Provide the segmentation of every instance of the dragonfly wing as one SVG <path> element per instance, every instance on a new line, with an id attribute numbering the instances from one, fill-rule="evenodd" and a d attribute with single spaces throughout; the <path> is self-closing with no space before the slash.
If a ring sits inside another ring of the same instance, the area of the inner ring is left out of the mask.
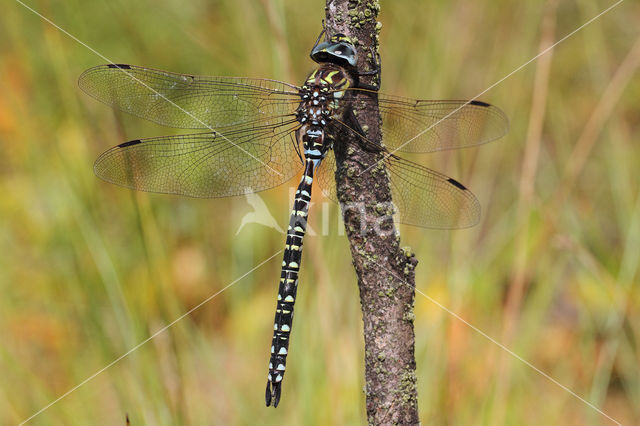
<path id="1" fill-rule="evenodd" d="M 444 175 L 412 162 L 391 155 L 384 160 L 390 179 L 392 198 L 396 210 L 395 221 L 404 224 L 427 228 L 444 229 L 453 229 L 470 227 L 478 223 L 480 219 L 480 204 L 474 195 L 465 187 L 457 181 Z M 333 152 L 329 152 L 323 161 L 316 174 L 316 179 L 325 196 L 334 201 L 338 201 L 334 175 L 337 166 Z M 373 181 L 377 181 L 379 177 L 375 176 Z"/>
<path id="2" fill-rule="evenodd" d="M 107 104 L 126 112 L 162 125 L 177 128 L 182 128 L 218 130 L 241 123 L 260 123 L 271 117 L 293 114 L 300 101 L 297 88 L 288 84 L 272 80 L 226 77 L 211 77 L 172 73 L 164 71 L 130 65 L 107 64 L 94 67 L 87 70 L 79 77 L 79 87 L 93 97 Z"/>
<path id="3" fill-rule="evenodd" d="M 382 122 L 383 142 L 390 151 L 421 153 L 475 146 L 489 142 L 505 135 L 509 128 L 507 116 L 498 107 L 476 100 L 417 100 L 380 94 L 376 97 L 374 92 L 361 89 L 351 89 L 362 93 L 366 96 L 360 96 L 358 101 L 364 103 L 365 110 L 377 100 Z"/>
<path id="4" fill-rule="evenodd" d="M 479 222 L 481 209 L 478 201 L 471 191 L 454 179 L 420 165 L 398 157 L 393 156 L 387 158 L 386 163 L 391 182 L 393 202 L 397 208 L 397 220 L 401 223 L 425 228 L 446 229 L 454 229 L 470 227 L 475 225 Z"/>
<path id="5" fill-rule="evenodd" d="M 296 154 L 294 130 L 299 125 L 294 120 L 276 127 L 252 128 L 243 127 L 227 131 L 223 134 L 214 132 L 150 138 L 125 142 L 103 153 L 96 161 L 94 167 L 95 173 L 103 180 L 126 187 L 143 191 L 178 194 L 196 197 L 223 197 L 261 191 L 282 184 L 299 172 L 302 166 Z"/>
<path id="6" fill-rule="evenodd" d="M 336 191 L 335 179 L 336 163 L 334 151 L 330 150 L 326 155 L 322 162 L 316 171 L 314 180 L 317 181 L 320 188 L 324 196 L 335 202 L 338 202 Z"/>

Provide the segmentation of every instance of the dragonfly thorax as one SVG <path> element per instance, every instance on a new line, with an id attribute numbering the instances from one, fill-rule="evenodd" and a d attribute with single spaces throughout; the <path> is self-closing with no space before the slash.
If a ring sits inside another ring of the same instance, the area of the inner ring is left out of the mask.
<path id="1" fill-rule="evenodd" d="M 334 118 L 338 118 L 342 113 L 347 100 L 345 98 L 345 90 L 352 86 L 353 80 L 345 69 L 339 66 L 327 63 L 312 72 L 300 90 L 301 101 L 296 112 L 296 118 L 301 125 L 297 132 L 298 142 L 303 144 L 305 158 L 322 160 L 330 146 L 329 138 L 325 138 L 326 127 Z"/>
<path id="2" fill-rule="evenodd" d="M 343 68 L 329 64 L 325 64 L 310 74 L 305 83 L 301 88 L 300 95 L 302 100 L 297 110 L 297 119 L 302 124 L 309 122 L 315 125 L 320 125 L 324 126 L 335 114 L 340 113 L 345 103 L 344 100 L 345 90 L 353 85 L 353 80 Z"/>

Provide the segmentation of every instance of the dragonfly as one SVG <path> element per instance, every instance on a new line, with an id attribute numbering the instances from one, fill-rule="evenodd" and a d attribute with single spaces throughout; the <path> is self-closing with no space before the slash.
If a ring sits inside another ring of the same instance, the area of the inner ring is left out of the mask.
<path id="1" fill-rule="evenodd" d="M 507 134 L 508 118 L 499 108 L 478 100 L 418 100 L 382 94 L 375 87 L 360 83 L 360 76 L 378 74 L 380 69 L 362 72 L 357 69 L 358 52 L 351 38 L 343 34 L 329 35 L 322 31 L 309 55 L 318 64 L 300 87 L 276 80 L 235 77 L 214 77 L 175 73 L 139 66 L 112 63 L 89 68 L 79 78 L 79 87 L 91 96 L 117 109 L 168 127 L 200 130 L 196 133 L 133 140 L 119 144 L 100 155 L 93 166 L 97 176 L 108 182 L 136 190 L 208 198 L 226 197 L 261 191 L 283 184 L 302 171 L 302 176 L 296 191 L 287 232 L 278 292 L 265 395 L 266 406 L 278 407 L 289 347 L 302 253 L 314 177 L 328 197 L 336 199 L 334 174 L 339 167 L 332 149 L 338 144 L 357 143 L 380 152 L 388 173 L 397 222 L 427 228 L 452 229 L 472 226 L 480 220 L 480 205 L 475 196 L 457 180 L 399 156 L 396 152 L 420 153 L 475 146 L 494 140 Z M 380 111 L 384 146 L 369 141 L 354 112 L 354 100 L 357 95 L 359 115 Z M 356 142 L 345 142 L 339 132 L 349 132 Z"/>

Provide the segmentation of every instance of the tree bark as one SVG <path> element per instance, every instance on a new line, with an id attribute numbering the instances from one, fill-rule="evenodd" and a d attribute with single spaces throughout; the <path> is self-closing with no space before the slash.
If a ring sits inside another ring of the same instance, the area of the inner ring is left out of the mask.
<path id="1" fill-rule="evenodd" d="M 401 249 L 399 234 L 389 216 L 391 201 L 389 175 L 382 165 L 383 153 L 363 150 L 358 140 L 346 132 L 338 133 L 334 147 L 337 167 L 335 176 L 338 194 L 358 282 L 364 327 L 365 352 L 366 410 L 369 424 L 419 424 L 415 367 L 413 314 L 416 258 L 409 251 Z M 377 20 L 379 1 L 326 0 L 326 29 L 329 35 L 340 33 L 348 35 L 355 41 L 358 54 L 357 70 L 363 72 L 376 69 L 378 36 L 381 27 Z M 378 145 L 382 144 L 380 113 L 358 114 L 357 97 L 376 94 L 358 94 L 353 104 L 356 116 L 368 139 Z M 362 83 L 379 86 L 379 75 L 359 77 Z"/>

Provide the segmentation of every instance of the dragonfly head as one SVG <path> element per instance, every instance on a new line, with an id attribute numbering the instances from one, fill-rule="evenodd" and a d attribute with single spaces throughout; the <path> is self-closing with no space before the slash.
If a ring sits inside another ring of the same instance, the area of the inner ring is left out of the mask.
<path id="1" fill-rule="evenodd" d="M 312 50 L 310 54 L 311 58 L 316 62 L 321 63 L 331 63 L 345 67 L 355 67 L 357 62 L 357 55 L 356 50 L 351 38 L 343 34 L 336 34 L 327 41 L 317 44 Z"/>

